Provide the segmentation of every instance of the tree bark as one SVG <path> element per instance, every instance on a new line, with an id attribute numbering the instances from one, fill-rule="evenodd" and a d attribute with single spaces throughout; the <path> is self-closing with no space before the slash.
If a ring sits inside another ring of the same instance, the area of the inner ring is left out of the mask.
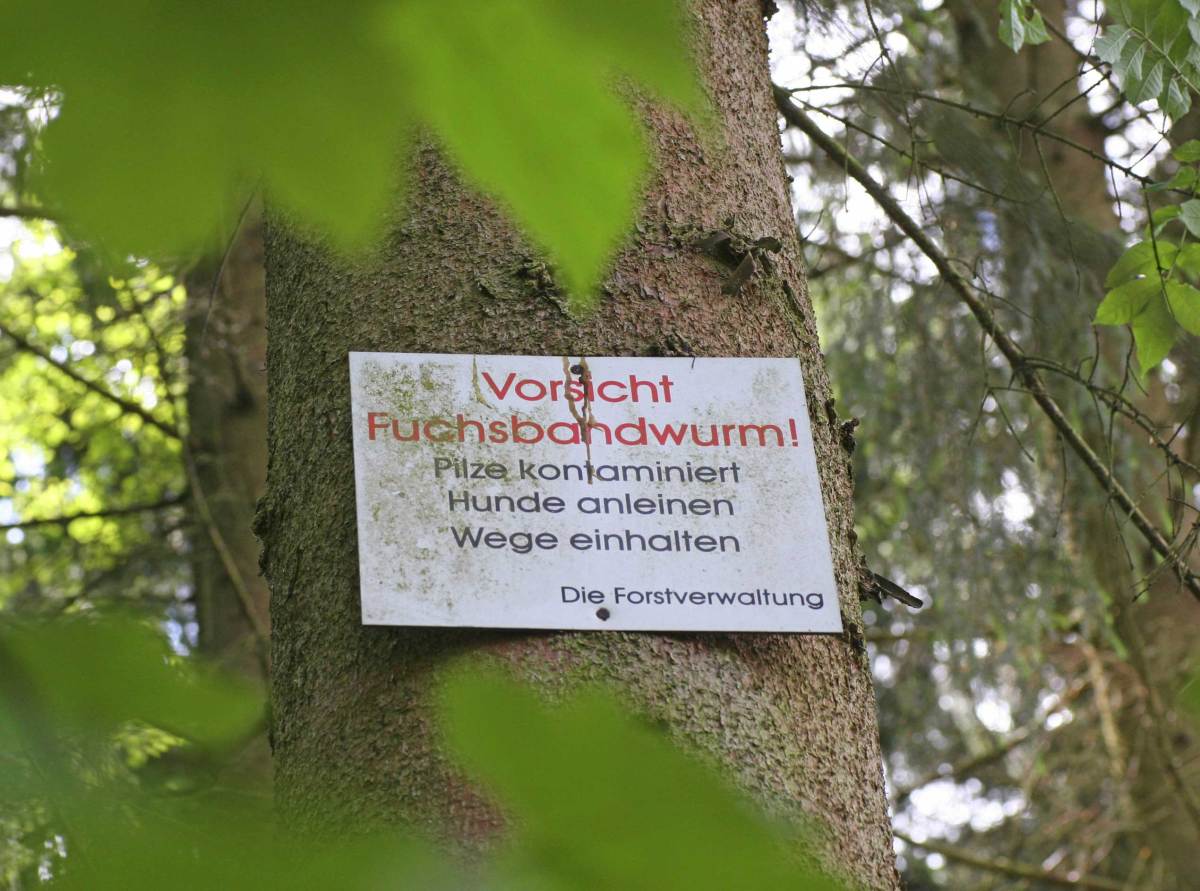
<path id="1" fill-rule="evenodd" d="M 712 762 L 768 810 L 780 816 L 814 815 L 828 826 L 821 857 L 865 888 L 897 888 L 869 665 L 850 637 L 760 634 L 547 633 L 363 627 L 359 611 L 347 352 L 354 350 L 551 355 L 680 355 L 798 357 L 803 367 L 845 624 L 859 629 L 859 562 L 852 522 L 851 482 L 803 277 L 769 81 L 761 3 L 696 0 L 690 16 L 698 63 L 720 129 L 704 134 L 674 111 L 644 103 L 655 166 L 638 227 L 620 253 L 595 310 L 583 318 L 570 318 L 549 269 L 497 208 L 468 188 L 431 148 L 414 157 L 409 201 L 375 259 L 356 263 L 336 259 L 317 243 L 272 219 L 267 240 L 270 405 L 268 490 L 257 517 L 272 594 L 273 728 L 277 800 L 293 825 L 329 828 L 411 823 L 470 845 L 492 836 L 503 824 L 494 808 L 468 787 L 440 751 L 430 695 L 438 671 L 449 659 L 470 653 L 497 659 L 552 698 L 585 681 L 606 681 L 633 709 L 663 725 L 674 740 Z M 760 273 L 736 295 L 721 293 L 729 270 L 695 248 L 702 232 L 726 227 L 728 218 L 741 234 L 778 237 L 785 245 L 774 271 Z"/>

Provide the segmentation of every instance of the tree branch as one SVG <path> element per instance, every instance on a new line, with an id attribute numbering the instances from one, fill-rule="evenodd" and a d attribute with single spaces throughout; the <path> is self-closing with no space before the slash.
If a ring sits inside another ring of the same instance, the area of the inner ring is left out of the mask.
<path id="1" fill-rule="evenodd" d="M 84 376 L 64 362 L 57 361 L 43 348 L 33 343 L 4 324 L 0 322 L 0 332 L 14 342 L 18 348 L 35 356 L 49 364 L 65 375 L 84 387 L 116 405 L 125 413 L 136 416 L 173 439 L 180 440 L 182 436 L 175 426 L 156 417 L 141 406 L 113 393 L 102 385 Z"/>
<path id="2" fill-rule="evenodd" d="M 1092 891 L 1133 891 L 1130 887 L 1114 879 L 1084 875 L 1074 878 L 1064 874 L 1046 871 L 1038 867 L 1020 863 L 1004 857 L 988 858 L 956 846 L 930 841 L 919 842 L 898 831 L 894 831 L 895 837 L 904 842 L 964 865 L 1012 878 L 1028 880 L 1070 889 L 1088 889 Z"/>
<path id="3" fill-rule="evenodd" d="M 1038 715 L 1035 721 L 1010 733 L 1001 742 L 978 754 L 969 755 L 945 769 L 935 768 L 908 785 L 896 789 L 893 794 L 893 809 L 901 807 L 914 792 L 934 782 L 944 779 L 956 780 L 962 776 L 971 774 L 1002 759 L 1012 751 L 1031 739 L 1049 717 L 1070 706 L 1089 685 L 1084 682 L 1077 682 L 1060 697 L 1054 705 Z M 1048 729 L 1047 734 L 1055 732 Z M 867 640 L 871 640 L 868 633 Z"/>
<path id="4" fill-rule="evenodd" d="M 1040 122 L 982 108 L 972 104 L 916 90 L 903 90 L 872 84 L 846 83 L 820 84 L 783 90 L 789 95 L 796 93 L 840 89 L 890 94 L 938 104 L 998 123 L 1029 130 L 1033 133 L 1059 143 L 1127 176 L 1144 186 L 1155 185 L 1153 178 L 1138 174 L 1132 167 L 1119 163 L 1064 135 L 1046 128 L 1046 121 Z M 1171 190 L 1191 196 L 1186 190 Z"/>
<path id="5" fill-rule="evenodd" d="M 1043 413 L 1102 488 L 1136 528 L 1155 552 L 1171 565 L 1179 579 L 1196 599 L 1200 601 L 1200 580 L 1174 548 L 1170 541 L 1147 516 L 1067 417 L 1047 388 L 1041 376 L 1020 347 L 999 324 L 991 310 L 930 237 L 900 206 L 882 185 L 875 181 L 859 161 L 852 157 L 793 103 L 787 90 L 774 85 L 773 90 L 777 107 L 787 123 L 802 131 L 835 163 L 862 185 L 892 222 L 905 233 L 934 265 L 942 279 L 969 309 L 983 330 L 992 340 Z"/>
<path id="6" fill-rule="evenodd" d="M 155 502 L 88 511 L 82 511 L 50 517 L 37 518 L 4 523 L 0 523 L 0 530 L 21 529 L 52 525 L 66 525 L 78 519 L 118 517 L 159 510 L 178 505 L 186 501 L 188 497 L 187 492 L 176 495 L 167 496 Z"/>

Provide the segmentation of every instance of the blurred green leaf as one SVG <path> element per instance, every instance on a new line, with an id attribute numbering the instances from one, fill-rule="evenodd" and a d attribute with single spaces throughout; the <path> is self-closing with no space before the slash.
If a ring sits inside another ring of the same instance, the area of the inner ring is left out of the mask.
<path id="1" fill-rule="evenodd" d="M 141 721 L 204 745 L 231 740 L 248 731 L 262 714 L 262 699 L 248 686 L 171 656 L 161 633 L 140 620 L 80 616 L 48 622 L 11 622 L 0 625 L 0 650 L 10 671 L 3 687 L 0 708 L 22 722 L 22 706 L 37 709 L 34 719 L 42 722 L 39 733 L 56 733 L 61 730 L 100 736 L 109 735 L 128 721 Z"/>
<path id="2" fill-rule="evenodd" d="M 1170 180 L 1159 182 L 1147 187 L 1147 191 L 1163 191 L 1173 189 L 1184 190 L 1191 189 L 1197 180 L 1197 170 L 1193 167 L 1181 167 Z"/>
<path id="3" fill-rule="evenodd" d="M 1181 248 L 1178 253 L 1175 262 L 1177 267 L 1188 275 L 1195 276 L 1200 276 L 1200 243 L 1193 242 L 1186 245 Z"/>
<path id="4" fill-rule="evenodd" d="M 1179 699 L 1184 709 L 1188 712 L 1194 720 L 1200 721 L 1200 672 L 1195 672 L 1184 685 L 1179 694 Z"/>
<path id="5" fill-rule="evenodd" d="M 613 91 L 612 74 L 631 69 L 671 98 L 688 99 L 688 86 L 677 65 L 663 64 L 663 49 L 668 47 L 677 60 L 686 59 L 671 15 L 663 15 L 659 3 L 606 5 L 506 0 L 485 4 L 459 1 L 411 3 L 388 9 L 382 31 L 405 61 L 406 97 L 422 120 L 430 122 L 469 177 L 502 200 L 538 241 L 550 248 L 576 298 L 601 275 L 605 261 L 627 229 L 636 207 L 639 182 L 645 170 L 645 145 L 625 101 Z M 648 52 L 656 61 L 639 59 Z"/>
<path id="6" fill-rule="evenodd" d="M 1025 23 L 1022 15 L 1021 0 L 1002 0 L 1000 7 L 1000 15 L 999 36 L 1002 42 L 1015 52 L 1019 52 L 1025 42 Z"/>
<path id="7" fill-rule="evenodd" d="M 82 891 L 122 891 L 171 888 L 183 891 L 217 889 L 295 889 L 365 891 L 394 888 L 427 891 L 457 891 L 470 885 L 449 858 L 400 835 L 338 840 L 325 844 L 284 833 L 272 820 L 269 811 L 255 812 L 233 801 L 207 802 L 201 808 L 185 809 L 179 803 L 130 799 L 122 802 L 134 816 L 135 824 L 116 815 L 116 801 L 87 803 L 72 816 L 86 827 L 87 848 L 80 851 L 87 859 L 74 864 L 70 846 L 63 876 L 55 886 Z"/>
<path id="8" fill-rule="evenodd" d="M 1171 153 L 1174 158 L 1179 161 L 1185 163 L 1189 163 L 1200 161 L 1200 140 L 1193 139 L 1187 141 L 1173 149 Z"/>
<path id="9" fill-rule="evenodd" d="M 1126 79 L 1123 88 L 1129 100 L 1135 104 L 1158 97 L 1163 89 L 1165 66 L 1163 61 L 1150 62 L 1144 77 L 1131 76 Z"/>
<path id="10" fill-rule="evenodd" d="M 0 41 L 0 82 L 28 84 L 61 92 L 62 110 L 46 129 L 42 194 L 113 255 L 170 255 L 210 243 L 235 221 L 247 193 L 262 183 L 278 206 L 345 247 L 363 246 L 379 233 L 398 189 L 402 152 L 415 128 L 430 127 L 469 179 L 500 200 L 558 263 L 566 284 L 579 296 L 592 287 L 632 218 L 647 160 L 642 134 L 629 103 L 618 93 L 618 75 L 630 75 L 655 94 L 693 109 L 700 104 L 675 0 L 587 4 L 556 0 L 409 0 L 403 4 L 358 0 L 337 4 L 248 3 L 220 0 L 190 5 L 119 0 L 99 6 L 77 1 L 48 4 L 12 4 Z"/>
<path id="11" fill-rule="evenodd" d="M 1179 217 L 1179 209 L 1178 205 L 1169 205 L 1156 209 L 1151 215 L 1151 225 L 1156 236 L 1161 235 L 1168 223 Z"/>
<path id="12" fill-rule="evenodd" d="M 626 717 L 612 698 L 598 693 L 584 693 L 561 707 L 549 708 L 531 693 L 497 675 L 460 675 L 452 678 L 443 691 L 444 724 L 450 747 L 467 767 L 515 814 L 515 842 L 501 868 L 517 887 L 526 887 L 521 878 L 537 874 L 543 887 L 651 889 L 805 888 L 834 889 L 837 883 L 803 867 L 776 832 L 705 767 L 673 748 L 665 739 Z"/>
<path id="13" fill-rule="evenodd" d="M 1030 45 L 1039 45 L 1049 41 L 1050 37 L 1041 14 L 1034 8 L 1025 24 L 1025 42 Z"/>
<path id="14" fill-rule="evenodd" d="M 1200 237 L 1200 199 L 1191 199 L 1184 202 L 1180 207 L 1180 218 L 1190 233 L 1194 236 Z"/>

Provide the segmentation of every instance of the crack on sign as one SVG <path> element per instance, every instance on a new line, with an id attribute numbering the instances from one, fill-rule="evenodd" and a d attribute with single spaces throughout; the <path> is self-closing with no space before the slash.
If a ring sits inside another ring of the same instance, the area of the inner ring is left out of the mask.
<path id="1" fill-rule="evenodd" d="M 589 396 L 591 384 L 591 374 L 586 357 L 582 356 L 578 364 L 572 365 L 568 356 L 563 355 L 562 360 L 564 375 L 564 390 L 571 415 L 578 424 L 585 444 L 586 464 L 589 486 L 594 482 L 594 470 L 591 451 L 591 429 L 597 425 L 592 410 L 592 401 Z M 572 375 L 578 376 L 583 389 L 582 412 L 572 390 Z"/>
<path id="2" fill-rule="evenodd" d="M 474 398 L 486 407 L 496 409 L 486 398 L 480 385 L 480 378 L 478 366 L 477 356 L 472 355 L 472 383 Z"/>

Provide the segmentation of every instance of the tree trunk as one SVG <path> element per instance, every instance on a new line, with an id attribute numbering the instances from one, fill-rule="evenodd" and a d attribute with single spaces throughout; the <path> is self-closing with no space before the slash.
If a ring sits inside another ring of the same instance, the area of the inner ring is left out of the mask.
<path id="1" fill-rule="evenodd" d="M 273 220 L 267 239 L 270 410 L 268 491 L 257 518 L 272 597 L 274 747 L 277 799 L 294 825 L 317 827 L 410 823 L 467 843 L 491 836 L 501 825 L 495 809 L 468 788 L 441 754 L 430 704 L 434 675 L 446 660 L 470 652 L 501 660 L 532 685 L 554 697 L 582 681 L 606 681 L 632 708 L 662 724 L 677 742 L 713 762 L 769 811 L 782 816 L 816 815 L 828 825 L 824 859 L 867 888 L 896 888 L 870 672 L 865 656 L 846 637 L 755 634 L 548 633 L 363 627 L 359 611 L 347 352 L 351 350 L 554 355 L 680 355 L 799 357 L 803 367 L 845 624 L 859 629 L 859 559 L 854 543 L 850 479 L 803 278 L 770 87 L 761 3 L 697 0 L 691 10 L 698 61 L 721 131 L 703 135 L 674 111 L 645 104 L 656 166 L 636 232 L 624 247 L 593 313 L 572 319 L 548 269 L 495 206 L 467 188 L 432 148 L 415 155 L 409 203 L 376 259 L 354 266 Z M 776 236 L 785 244 L 775 271 L 760 273 L 736 296 L 721 293 L 729 270 L 694 248 L 701 232 L 726 227 L 730 217 L 739 233 Z"/>

